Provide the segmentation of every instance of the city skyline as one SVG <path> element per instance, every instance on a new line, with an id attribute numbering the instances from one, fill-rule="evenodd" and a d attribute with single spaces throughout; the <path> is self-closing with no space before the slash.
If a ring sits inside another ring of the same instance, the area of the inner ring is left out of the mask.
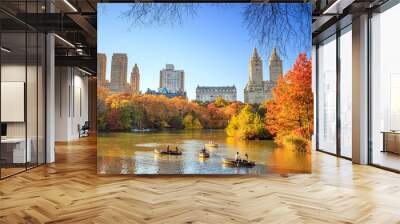
<path id="1" fill-rule="evenodd" d="M 258 55 L 257 48 L 254 48 L 249 62 L 248 81 L 244 89 L 244 100 L 237 99 L 236 85 L 232 85 L 234 92 L 230 85 L 220 86 L 214 86 L 212 85 L 202 86 L 198 84 L 195 91 L 195 98 L 189 100 L 194 100 L 206 102 L 215 100 L 218 96 L 228 101 L 241 101 L 245 103 L 260 103 L 272 97 L 272 90 L 275 86 L 279 75 L 282 74 L 282 62 L 276 48 L 273 49 L 268 61 L 268 65 L 270 77 L 264 80 L 263 73 L 264 66 L 262 58 Z M 131 73 L 129 82 L 125 82 L 120 86 L 113 84 L 108 80 L 104 80 L 104 69 L 106 61 L 106 56 L 102 53 L 98 53 L 98 58 L 102 58 L 98 63 L 98 68 L 101 68 L 97 78 L 104 84 L 101 85 L 107 87 L 114 92 L 130 92 L 136 94 L 148 94 L 157 95 L 161 94 L 169 97 L 178 96 L 183 96 L 187 97 L 187 93 L 185 87 L 185 74 L 184 70 L 177 70 L 173 64 L 166 64 L 164 68 L 160 70 L 159 83 L 159 87 L 155 90 L 148 88 L 144 92 L 140 91 L 140 71 L 136 62 Z M 128 56 L 124 53 L 114 53 L 112 63 L 118 62 L 122 67 L 127 67 L 128 61 Z M 127 75 L 120 72 L 120 68 L 116 73 L 112 68 L 111 80 L 115 79 L 119 80 Z M 125 56 L 121 65 L 120 56 Z M 129 86 L 129 88 L 124 87 L 124 85 Z M 114 58 L 118 59 L 116 62 Z"/>
<path id="2" fill-rule="evenodd" d="M 99 26 L 99 51 L 106 54 L 107 58 L 111 58 L 112 54 L 118 52 L 126 52 L 129 58 L 127 71 L 131 71 L 136 62 L 140 68 L 140 91 L 145 92 L 147 88 L 158 89 L 159 85 L 158 80 L 160 71 L 168 64 L 174 64 L 178 68 L 185 71 L 185 88 L 189 99 L 194 100 L 197 86 L 220 86 L 235 85 L 238 90 L 238 100 L 243 101 L 245 96 L 243 92 L 248 80 L 248 63 L 254 47 L 258 47 L 261 59 L 266 62 L 272 50 L 262 48 L 250 38 L 247 30 L 242 25 L 242 8 L 247 4 L 234 4 L 227 8 L 214 7 L 209 4 L 203 4 L 194 18 L 184 19 L 181 25 L 167 26 L 156 26 L 140 27 L 132 26 L 126 19 L 121 17 L 121 13 L 126 9 L 126 4 L 105 4 L 98 18 Z M 283 58 L 283 73 L 289 70 L 299 53 L 306 52 L 310 56 L 311 41 L 304 44 L 303 48 L 288 52 L 287 57 Z M 269 68 L 263 67 L 264 79 L 269 79 Z M 107 79 L 110 79 L 110 63 L 107 59 Z M 289 44 L 293 40 L 287 40 Z"/>

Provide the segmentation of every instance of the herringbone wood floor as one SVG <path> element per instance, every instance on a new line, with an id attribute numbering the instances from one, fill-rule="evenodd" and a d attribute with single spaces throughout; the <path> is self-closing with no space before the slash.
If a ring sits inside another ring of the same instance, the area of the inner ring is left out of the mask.
<path id="1" fill-rule="evenodd" d="M 146 177 L 124 176 L 101 177 L 96 174 L 96 142 L 93 137 L 81 141 L 57 145 L 57 163 L 40 167 L 10 178 L 0 181 L 0 223 L 172 223 L 342 223 L 400 223 L 400 175 L 368 166 L 352 165 L 349 161 L 313 151 L 313 174 L 283 176 L 271 175 L 263 177 L 236 176 L 224 177 L 191 176 L 187 177 Z"/>

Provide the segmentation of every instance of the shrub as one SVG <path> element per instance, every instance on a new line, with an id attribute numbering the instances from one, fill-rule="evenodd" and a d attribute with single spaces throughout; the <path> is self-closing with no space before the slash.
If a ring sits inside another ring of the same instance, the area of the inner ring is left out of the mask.
<path id="1" fill-rule="evenodd" d="M 225 130 L 228 136 L 237 138 L 250 140 L 257 139 L 266 139 L 271 137 L 267 130 L 265 129 L 263 120 L 257 113 L 252 111 L 251 105 L 245 105 L 240 111 L 238 115 L 233 115 L 230 120 Z"/>
<path id="2" fill-rule="evenodd" d="M 290 134 L 282 137 L 282 143 L 285 148 L 294 150 L 299 151 L 307 151 L 308 147 L 309 149 L 310 141 L 305 138 L 302 137 L 297 135 Z"/>

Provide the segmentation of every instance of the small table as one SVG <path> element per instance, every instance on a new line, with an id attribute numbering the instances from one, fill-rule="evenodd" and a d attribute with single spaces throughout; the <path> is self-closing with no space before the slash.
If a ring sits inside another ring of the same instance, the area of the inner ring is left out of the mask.
<path id="1" fill-rule="evenodd" d="M 27 162 L 31 162 L 31 139 L 19 138 L 8 138 L 4 139 L 1 139 L 1 141 L 2 149 L 1 147 L 2 153 L 1 151 L 2 159 L 6 159 L 6 163 L 19 164 L 25 163 Z M 25 152 L 25 146 L 26 142 L 28 143 Z"/>
<path id="2" fill-rule="evenodd" d="M 382 152 L 389 152 L 393 153 L 400 154 L 400 131 L 384 131 L 380 132 L 383 134 L 383 148 Z"/>

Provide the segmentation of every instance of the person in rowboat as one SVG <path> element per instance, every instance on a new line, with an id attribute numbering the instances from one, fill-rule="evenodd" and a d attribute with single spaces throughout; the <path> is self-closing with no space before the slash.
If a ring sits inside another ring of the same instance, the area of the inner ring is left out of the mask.
<path id="1" fill-rule="evenodd" d="M 248 161 L 248 154 L 247 153 L 245 154 L 246 162 Z"/>
<path id="2" fill-rule="evenodd" d="M 167 145 L 167 152 L 170 152 L 170 147 L 171 146 Z"/>
<path id="3" fill-rule="evenodd" d="M 235 156 L 235 161 L 239 162 L 240 160 L 240 156 L 238 151 Z"/>

